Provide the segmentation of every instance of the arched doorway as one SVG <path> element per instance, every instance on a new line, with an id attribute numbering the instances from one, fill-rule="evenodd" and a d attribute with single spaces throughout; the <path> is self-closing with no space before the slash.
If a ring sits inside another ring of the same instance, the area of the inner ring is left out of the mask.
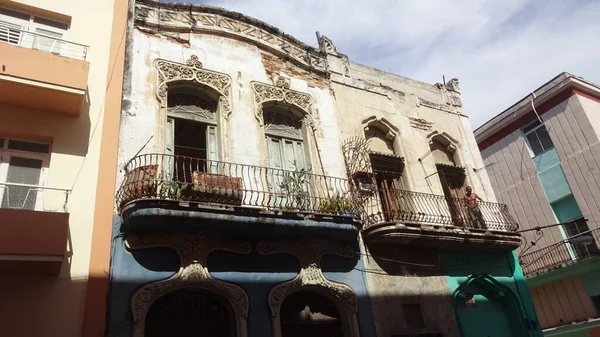
<path id="1" fill-rule="evenodd" d="M 462 336 L 467 337 L 487 336 L 492 337 L 511 337 L 532 336 L 528 325 L 536 324 L 528 318 L 519 300 L 513 291 L 496 280 L 491 276 L 485 274 L 469 276 L 453 294 L 453 303 Z"/>
<path id="2" fill-rule="evenodd" d="M 394 144 L 396 133 L 384 124 L 376 121 L 369 124 L 364 128 L 365 137 L 369 145 L 369 159 L 371 164 L 371 168 L 375 176 L 383 219 L 381 220 L 390 221 L 399 218 L 400 213 L 407 210 L 406 205 L 401 205 L 400 202 L 401 191 L 406 189 L 403 177 L 404 165 L 404 158 L 399 155 L 396 150 Z"/>
<path id="3" fill-rule="evenodd" d="M 280 313 L 281 337 L 302 337 L 306 336 L 315 337 L 344 337 L 341 315 L 336 305 L 326 297 L 311 291 L 300 291 L 292 294 L 285 298 L 282 304 Z"/>
<path id="4" fill-rule="evenodd" d="M 146 314 L 145 325 L 145 337 L 195 337 L 199 336 L 222 337 L 236 337 L 234 316 L 232 309 L 224 299 L 210 292 L 197 289 L 185 289 L 168 293 L 154 302 Z"/>
<path id="5" fill-rule="evenodd" d="M 311 171 L 310 158 L 307 151 L 306 130 L 304 123 L 304 114 L 293 107 L 280 103 L 264 103 L 263 107 L 264 129 L 268 158 L 268 176 L 271 196 L 270 197 L 271 206 L 297 210 L 305 210 L 310 208 L 310 196 L 313 192 L 313 183 L 306 173 Z"/>
<path id="6" fill-rule="evenodd" d="M 430 142 L 430 149 L 436 168 L 444 196 L 445 196 L 449 209 L 451 218 L 454 225 L 464 225 L 464 217 L 461 210 L 461 189 L 465 183 L 466 176 L 464 167 L 458 166 L 458 159 L 456 153 L 456 147 L 445 137 L 437 135 L 432 138 Z"/>

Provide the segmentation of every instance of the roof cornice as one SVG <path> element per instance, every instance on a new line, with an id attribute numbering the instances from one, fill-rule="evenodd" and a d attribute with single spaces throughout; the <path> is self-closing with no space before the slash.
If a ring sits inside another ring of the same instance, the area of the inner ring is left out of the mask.
<path id="1" fill-rule="evenodd" d="M 276 28 L 264 22 L 237 12 L 229 11 L 220 7 L 183 3 L 168 3 L 151 0 L 136 0 L 135 17 L 135 27 L 161 32 L 176 33 L 200 33 L 226 36 L 251 43 L 276 55 L 280 56 L 305 69 L 323 75 L 328 74 L 326 55 L 319 50 L 306 44 Z"/>

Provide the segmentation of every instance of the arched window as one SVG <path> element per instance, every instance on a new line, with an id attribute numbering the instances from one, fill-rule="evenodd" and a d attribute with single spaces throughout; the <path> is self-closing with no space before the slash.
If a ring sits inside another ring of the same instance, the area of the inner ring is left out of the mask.
<path id="1" fill-rule="evenodd" d="M 406 189 L 403 179 L 404 163 L 404 158 L 399 155 L 395 149 L 394 142 L 397 133 L 393 131 L 380 120 L 375 120 L 368 124 L 364 129 L 365 136 L 369 143 L 369 157 L 377 185 L 378 189 L 378 195 L 382 209 L 381 209 L 383 216 L 386 221 L 391 221 L 394 217 L 402 208 L 399 201 L 400 190 Z"/>
<path id="2" fill-rule="evenodd" d="M 464 167 L 457 166 L 456 146 L 446 138 L 438 135 L 431 138 L 430 145 L 430 149 L 438 174 L 443 193 L 447 200 L 451 217 L 456 225 L 461 225 L 462 220 L 461 213 L 461 202 L 458 200 L 462 197 L 460 190 L 463 186 L 466 176 Z"/>
<path id="3" fill-rule="evenodd" d="M 200 87 L 192 85 L 180 84 L 169 86 L 167 96 L 167 120 L 165 136 L 165 154 L 174 155 L 175 174 L 178 181 L 190 183 L 194 172 L 205 172 L 216 173 L 219 159 L 218 114 L 218 100 L 207 91 Z"/>
<path id="4" fill-rule="evenodd" d="M 300 291 L 290 295 L 283 301 L 280 314 L 281 334 L 282 337 L 298 337 L 302 336 L 319 337 L 344 337 L 342 322 L 342 318 L 338 309 L 334 303 L 325 297 L 310 291 Z"/>
<path id="5" fill-rule="evenodd" d="M 267 144 L 267 149 L 269 156 L 269 167 L 294 171 L 297 169 L 308 169 L 305 148 L 303 120 L 303 116 L 293 110 L 287 110 L 279 106 L 272 106 L 274 107 L 265 108 L 263 113 L 264 117 L 264 127 Z"/>
<path id="6" fill-rule="evenodd" d="M 235 321 L 232 309 L 226 301 L 214 294 L 209 292 L 195 289 L 185 289 L 169 293 L 155 301 L 147 312 L 145 320 L 145 337 L 176 337 L 199 336 L 230 337 L 236 336 Z"/>
<path id="7" fill-rule="evenodd" d="M 436 136 L 432 138 L 430 145 L 430 149 L 434 160 L 436 164 L 456 166 L 455 153 L 455 148 L 451 142 L 447 139 L 440 136 Z"/>
<path id="8" fill-rule="evenodd" d="M 269 199 L 270 206 L 298 211 L 308 210 L 311 206 L 311 195 L 313 191 L 313 182 L 310 175 L 305 174 L 311 170 L 307 158 L 305 136 L 305 128 L 302 114 L 292 109 L 288 109 L 284 106 L 276 105 L 263 109 L 265 135 L 267 147 L 269 169 L 268 174 L 270 194 Z"/>

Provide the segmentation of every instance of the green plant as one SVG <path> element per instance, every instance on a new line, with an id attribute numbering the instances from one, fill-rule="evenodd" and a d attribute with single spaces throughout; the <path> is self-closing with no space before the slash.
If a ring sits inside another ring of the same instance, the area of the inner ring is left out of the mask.
<path id="1" fill-rule="evenodd" d="M 164 178 L 164 173 L 165 172 L 161 171 L 156 181 L 156 185 L 159 198 L 170 199 L 180 199 L 188 187 L 188 183 L 182 183 L 174 181 L 166 180 Z"/>
<path id="2" fill-rule="evenodd" d="M 309 190 L 310 180 L 310 169 L 298 168 L 296 161 L 294 159 L 293 164 L 296 170 L 291 172 L 285 171 L 283 173 L 282 180 L 279 184 L 279 188 L 292 198 L 291 202 L 288 202 L 285 208 L 289 209 L 306 210 L 310 208 L 310 194 Z"/>
<path id="3" fill-rule="evenodd" d="M 347 197 L 340 196 L 337 192 L 336 194 L 320 201 L 320 211 L 324 213 L 331 214 L 335 214 L 354 213 L 354 209 L 355 209 L 353 201 Z"/>

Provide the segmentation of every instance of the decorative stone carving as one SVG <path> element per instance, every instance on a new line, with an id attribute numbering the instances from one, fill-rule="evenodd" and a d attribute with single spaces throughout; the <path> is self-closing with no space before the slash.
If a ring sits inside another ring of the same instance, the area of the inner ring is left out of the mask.
<path id="1" fill-rule="evenodd" d="M 409 117 L 409 120 L 411 127 L 425 131 L 428 131 L 432 129 L 433 123 L 422 118 L 417 118 Z"/>
<path id="2" fill-rule="evenodd" d="M 287 78 L 280 76 L 276 79 L 275 86 L 284 89 L 290 89 L 291 84 L 291 80 Z"/>
<path id="3" fill-rule="evenodd" d="M 210 252 L 217 250 L 228 251 L 241 254 L 250 254 L 251 246 L 248 242 L 238 241 L 226 241 L 215 235 L 189 234 L 174 234 L 142 237 L 136 236 L 129 236 L 126 240 L 127 247 L 132 250 L 160 247 L 170 247 L 175 249 L 180 256 L 181 266 L 178 272 L 170 278 L 150 283 L 143 286 L 134 293 L 131 303 L 132 307 L 134 327 L 134 337 L 144 337 L 145 316 L 152 304 L 160 297 L 172 291 L 184 288 L 199 288 L 214 292 L 227 299 L 233 309 L 237 325 L 238 336 L 245 336 L 249 305 L 248 297 L 244 290 L 239 286 L 212 278 L 207 268 L 207 259 Z"/>
<path id="4" fill-rule="evenodd" d="M 289 295 L 304 288 L 309 288 L 326 295 L 335 302 L 339 309 L 341 317 L 346 320 L 345 328 L 351 336 L 358 336 L 356 316 L 357 310 L 357 299 L 355 293 L 348 285 L 331 281 L 325 278 L 320 267 L 320 261 L 323 256 L 328 254 L 351 258 L 355 255 L 352 247 L 327 241 L 323 239 L 303 238 L 295 241 L 278 241 L 262 242 L 258 244 L 257 250 L 260 255 L 291 254 L 298 258 L 301 268 L 299 274 L 292 280 L 278 284 L 271 289 L 269 296 L 269 303 L 271 310 L 276 337 L 278 333 L 281 306 L 285 298 Z"/>
<path id="5" fill-rule="evenodd" d="M 191 55 L 186 64 L 187 65 L 193 68 L 200 69 L 204 68 L 203 67 L 203 65 L 199 60 L 197 56 L 198 55 Z"/>
<path id="6" fill-rule="evenodd" d="M 169 83 L 180 82 L 185 82 L 201 84 L 210 87 L 219 93 L 219 105 L 224 118 L 227 119 L 231 113 L 231 77 L 225 74 L 203 69 L 203 65 L 198 59 L 196 55 L 192 55 L 185 64 L 159 59 L 155 61 L 155 67 L 158 73 L 157 80 L 156 94 L 162 108 L 166 108 L 167 102 L 168 87 Z"/>
<path id="7" fill-rule="evenodd" d="M 157 34 L 186 32 L 218 35 L 232 37 L 239 40 L 249 41 L 289 60 L 300 67 L 323 74 L 327 74 L 327 62 L 325 57 L 316 49 L 303 43 L 271 26 L 257 20 L 238 13 L 234 13 L 218 8 L 199 5 L 182 5 L 178 3 L 163 3 L 147 1 L 135 3 L 135 24 L 137 28 Z"/>
<path id="8" fill-rule="evenodd" d="M 314 129 L 314 105 L 312 97 L 308 94 L 293 90 L 286 87 L 288 84 L 281 81 L 282 77 L 279 77 L 275 86 L 270 85 L 258 82 L 252 82 L 251 85 L 254 91 L 255 115 L 261 126 L 264 126 L 263 104 L 267 102 L 282 102 L 287 103 L 296 107 L 303 111 L 305 115 L 305 119 L 304 123 Z"/>
<path id="9" fill-rule="evenodd" d="M 317 31 L 317 36 L 319 47 L 321 51 L 321 52 L 331 54 L 337 54 L 337 52 L 336 48 L 331 39 L 323 35 L 320 35 Z"/>

